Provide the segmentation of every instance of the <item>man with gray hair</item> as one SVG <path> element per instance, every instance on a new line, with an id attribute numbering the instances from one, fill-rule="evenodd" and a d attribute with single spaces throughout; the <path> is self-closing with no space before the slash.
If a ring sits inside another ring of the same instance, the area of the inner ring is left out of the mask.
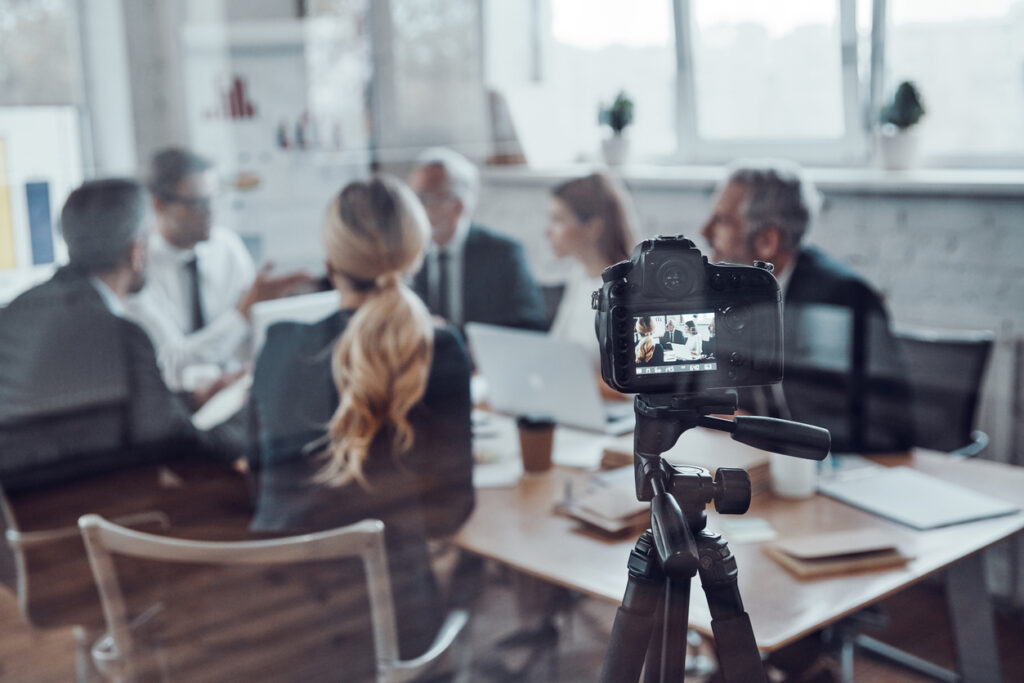
<path id="1" fill-rule="evenodd" d="M 239 454 L 228 433 L 213 435 L 196 431 L 183 402 L 168 390 L 158 369 L 152 344 L 143 329 L 123 317 L 123 299 L 144 286 L 147 260 L 146 237 L 152 221 L 146 189 L 133 180 L 110 179 L 87 182 L 71 193 L 62 210 L 61 224 L 70 262 L 48 281 L 25 292 L 0 311 L 0 479 L 8 491 L 65 481 L 115 468 L 189 454 L 220 455 L 226 459 Z"/>
<path id="2" fill-rule="evenodd" d="M 831 430 L 833 452 L 893 452 L 907 449 L 913 444 L 913 429 L 909 413 L 909 390 L 899 347 L 891 332 L 889 318 L 881 297 L 864 279 L 817 248 L 802 243 L 821 206 L 820 195 L 799 166 L 784 161 L 735 162 L 717 196 L 713 212 L 701 231 L 713 251 L 712 260 L 746 264 L 759 260 L 773 263 L 784 301 L 784 381 L 767 392 L 743 392 L 745 407 L 761 414 L 771 414 L 821 426 Z"/>
<path id="3" fill-rule="evenodd" d="M 479 173 L 468 159 L 450 149 L 434 148 L 421 153 L 409 178 L 409 184 L 424 205 L 431 225 L 432 238 L 423 267 L 414 277 L 413 288 L 426 303 L 431 313 L 461 328 L 468 321 L 532 329 L 545 329 L 546 321 L 541 293 L 530 273 L 521 245 L 514 240 L 472 223 L 479 187 Z"/>

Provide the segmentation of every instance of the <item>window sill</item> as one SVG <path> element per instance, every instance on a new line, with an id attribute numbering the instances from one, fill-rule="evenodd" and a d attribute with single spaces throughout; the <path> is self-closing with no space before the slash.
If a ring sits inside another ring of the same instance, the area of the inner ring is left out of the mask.
<path id="1" fill-rule="evenodd" d="M 892 171 L 876 168 L 808 168 L 807 172 L 819 189 L 828 194 L 916 196 L 1009 197 L 1024 197 L 1024 170 L 938 169 L 918 169 L 903 171 Z M 620 167 L 615 172 L 631 189 L 658 190 L 684 189 L 711 192 L 724 173 L 723 166 L 659 166 L 638 164 Z M 595 170 L 594 166 L 581 164 L 537 169 L 524 166 L 486 167 L 483 171 L 483 181 L 490 185 L 551 186 L 564 180 L 583 175 Z"/>

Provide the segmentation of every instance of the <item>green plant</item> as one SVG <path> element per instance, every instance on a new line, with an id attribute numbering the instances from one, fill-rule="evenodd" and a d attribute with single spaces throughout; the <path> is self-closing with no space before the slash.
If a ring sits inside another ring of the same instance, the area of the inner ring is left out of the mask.
<path id="1" fill-rule="evenodd" d="M 624 91 L 620 91 L 613 102 L 611 106 L 606 106 L 602 102 L 599 108 L 599 123 L 609 125 L 616 134 L 620 134 L 633 121 L 633 111 L 634 107 L 633 102 L 630 98 Z"/>
<path id="2" fill-rule="evenodd" d="M 903 81 L 898 87 L 891 101 L 881 108 L 880 119 L 882 124 L 891 124 L 900 129 L 906 129 L 918 123 L 926 112 L 921 99 L 920 94 L 913 82 Z"/>

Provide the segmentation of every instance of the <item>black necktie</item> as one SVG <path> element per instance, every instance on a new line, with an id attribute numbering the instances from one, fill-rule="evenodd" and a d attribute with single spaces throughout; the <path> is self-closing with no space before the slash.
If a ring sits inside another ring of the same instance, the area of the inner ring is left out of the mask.
<path id="1" fill-rule="evenodd" d="M 451 320 L 450 301 L 450 287 L 449 266 L 450 256 L 447 251 L 440 251 L 438 254 L 438 262 L 439 272 L 437 294 L 437 304 L 435 308 L 436 314 L 447 320 Z"/>
<path id="2" fill-rule="evenodd" d="M 190 315 L 191 327 L 190 331 L 195 331 L 200 329 L 205 326 L 201 297 L 200 284 L 197 262 L 197 258 L 194 254 L 189 260 L 185 262 L 186 272 L 188 276 L 190 303 Z"/>

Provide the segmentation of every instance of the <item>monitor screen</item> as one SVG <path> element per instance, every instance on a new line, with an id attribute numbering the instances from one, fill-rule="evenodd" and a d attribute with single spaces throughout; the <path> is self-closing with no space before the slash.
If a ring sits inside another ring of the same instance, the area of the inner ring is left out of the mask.
<path id="1" fill-rule="evenodd" d="M 715 313 L 711 311 L 674 312 L 636 316 L 634 320 L 634 358 L 636 374 L 641 375 L 687 372 L 703 372 L 717 370 L 715 350 Z"/>

